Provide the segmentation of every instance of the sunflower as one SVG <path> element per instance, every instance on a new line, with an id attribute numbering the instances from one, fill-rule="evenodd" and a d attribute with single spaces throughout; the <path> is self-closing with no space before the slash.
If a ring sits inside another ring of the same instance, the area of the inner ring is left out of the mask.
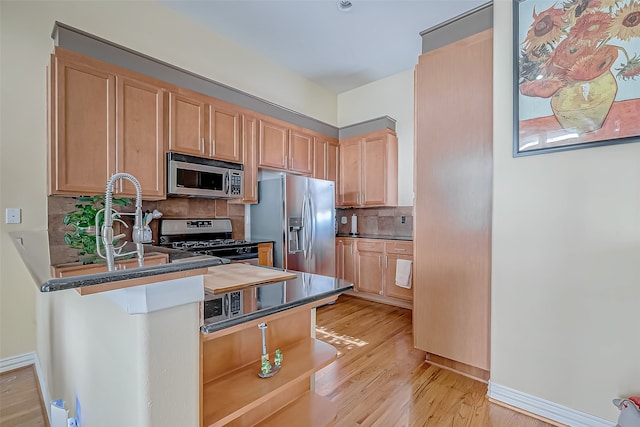
<path id="1" fill-rule="evenodd" d="M 533 10 L 533 22 L 528 31 L 525 39 L 523 43 L 524 47 L 528 50 L 537 48 L 546 44 L 552 44 L 557 42 L 564 34 L 563 29 L 566 25 L 563 18 L 564 14 L 564 10 L 552 7 L 538 14 Z"/>
<path id="2" fill-rule="evenodd" d="M 622 40 L 627 41 L 634 37 L 640 37 L 640 3 L 633 1 L 626 5 L 615 13 L 610 29 L 612 35 Z"/>
<path id="3" fill-rule="evenodd" d="M 554 95 L 558 90 L 566 85 L 566 82 L 562 79 L 556 76 L 550 77 L 521 83 L 519 87 L 520 93 L 526 96 L 532 96 L 544 98 L 548 98 Z"/>
<path id="4" fill-rule="evenodd" d="M 580 40 L 590 42 L 596 44 L 606 40 L 611 23 L 611 18 L 609 14 L 604 12 L 593 12 L 583 15 L 577 19 L 575 24 L 571 29 L 569 33 L 569 37 L 573 37 Z"/>
<path id="5" fill-rule="evenodd" d="M 576 61 L 575 65 L 570 68 L 566 76 L 576 81 L 590 81 L 610 70 L 611 65 L 614 63 L 618 56 L 618 48 L 611 46 L 606 46 L 589 55 L 582 57 Z"/>
<path id="6" fill-rule="evenodd" d="M 620 68 L 616 68 L 617 73 L 617 77 L 626 80 L 635 80 L 635 77 L 640 76 L 640 58 L 638 55 L 634 55 L 629 61 Z"/>
<path id="7" fill-rule="evenodd" d="M 594 54 L 596 49 L 594 45 L 590 41 L 568 37 L 558 44 L 550 59 L 552 65 L 558 69 L 566 71 L 570 70 L 576 63 L 580 59 Z"/>
<path id="8" fill-rule="evenodd" d="M 617 6 L 617 2 L 618 3 L 621 1 L 619 0 L 599 0 L 600 2 L 600 8 L 605 9 L 603 8 L 607 8 L 611 9 Z"/>
<path id="9" fill-rule="evenodd" d="M 564 2 L 563 9 L 566 13 L 566 19 L 569 24 L 572 25 L 574 24 L 576 19 L 586 13 L 591 13 L 598 10 L 602 7 L 602 0 L 569 0 Z"/>

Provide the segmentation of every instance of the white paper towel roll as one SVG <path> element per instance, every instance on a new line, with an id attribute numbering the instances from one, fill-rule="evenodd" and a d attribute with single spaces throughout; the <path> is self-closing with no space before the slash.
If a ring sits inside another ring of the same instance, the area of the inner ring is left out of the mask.
<path id="1" fill-rule="evenodd" d="M 354 214 L 353 213 L 351 220 L 351 234 L 357 234 L 357 216 Z"/>

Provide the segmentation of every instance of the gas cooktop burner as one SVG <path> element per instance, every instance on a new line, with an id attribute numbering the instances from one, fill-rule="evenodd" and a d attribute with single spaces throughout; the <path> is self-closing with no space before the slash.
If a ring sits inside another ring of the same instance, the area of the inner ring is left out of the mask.
<path id="1" fill-rule="evenodd" d="M 258 259 L 258 244 L 245 240 L 232 239 L 231 219 L 205 218 L 197 218 L 195 219 L 165 219 L 161 220 L 159 232 L 160 245 L 204 255 L 216 256 L 233 260 Z"/>

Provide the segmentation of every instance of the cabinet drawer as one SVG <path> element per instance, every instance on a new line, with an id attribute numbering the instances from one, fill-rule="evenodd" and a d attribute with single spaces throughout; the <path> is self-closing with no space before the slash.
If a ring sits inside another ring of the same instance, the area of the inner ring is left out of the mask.
<path id="1" fill-rule="evenodd" d="M 382 241 L 376 241 L 358 240 L 357 243 L 357 250 L 360 251 L 384 252 L 384 242 Z"/>
<path id="2" fill-rule="evenodd" d="M 386 253 L 390 254 L 413 255 L 413 242 L 408 242 L 402 241 L 404 242 L 386 241 L 385 247 Z"/>

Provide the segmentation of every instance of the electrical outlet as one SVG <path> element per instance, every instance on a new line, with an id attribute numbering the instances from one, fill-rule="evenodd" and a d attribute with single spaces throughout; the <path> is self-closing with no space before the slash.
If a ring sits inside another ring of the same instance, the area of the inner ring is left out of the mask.
<path id="1" fill-rule="evenodd" d="M 401 216 L 401 223 L 404 224 L 406 223 L 406 216 Z"/>
<path id="2" fill-rule="evenodd" d="M 346 216 L 342 216 L 341 219 L 341 224 L 347 224 L 347 218 Z"/>
<path id="3" fill-rule="evenodd" d="M 21 209 L 19 208 L 6 208 L 6 224 L 20 224 L 21 222 Z"/>

